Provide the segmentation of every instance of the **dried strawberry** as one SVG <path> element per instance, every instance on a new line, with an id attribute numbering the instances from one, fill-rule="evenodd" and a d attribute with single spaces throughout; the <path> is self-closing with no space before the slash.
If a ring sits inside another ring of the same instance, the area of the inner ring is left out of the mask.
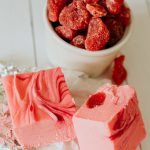
<path id="1" fill-rule="evenodd" d="M 65 7 L 64 8 L 61 12 L 59 18 L 60 24 L 61 24 L 75 30 L 83 29 L 87 28 L 90 18 L 90 14 L 89 13 L 86 9 L 86 6 L 83 1 L 75 1 L 69 5 Z"/>
<path id="2" fill-rule="evenodd" d="M 104 7 L 98 4 L 87 4 L 86 7 L 87 9 L 90 13 L 92 15 L 95 17 L 102 17 L 107 15 L 107 12 Z"/>
<path id="3" fill-rule="evenodd" d="M 123 55 L 119 56 L 119 57 L 115 59 L 115 64 L 118 68 L 120 66 L 118 65 L 123 65 L 124 60 L 125 62 L 125 57 L 126 56 Z"/>
<path id="4" fill-rule="evenodd" d="M 59 26 L 55 28 L 55 30 L 59 36 L 65 39 L 71 40 L 75 37 L 76 33 L 76 31 L 64 26 Z"/>
<path id="5" fill-rule="evenodd" d="M 94 107 L 102 105 L 104 103 L 106 96 L 104 92 L 98 92 L 100 93 L 96 93 L 96 94 L 91 96 L 87 102 L 87 106 L 90 108 L 94 108 Z"/>
<path id="6" fill-rule="evenodd" d="M 85 3 L 91 4 L 95 4 L 99 2 L 99 0 L 84 0 Z"/>
<path id="7" fill-rule="evenodd" d="M 71 44 L 77 47 L 82 48 L 84 49 L 85 47 L 85 41 L 86 37 L 82 35 L 77 35 L 79 36 L 74 37 L 72 41 L 71 40 Z"/>
<path id="8" fill-rule="evenodd" d="M 127 72 L 125 68 L 123 67 L 119 67 L 121 68 L 115 68 L 113 72 L 113 81 L 118 85 L 122 84 L 124 80 L 125 80 L 127 76 Z"/>
<path id="9" fill-rule="evenodd" d="M 118 21 L 112 18 L 108 18 L 104 20 L 104 22 L 108 29 L 110 33 L 110 38 L 107 44 L 107 47 L 110 47 L 114 45 L 123 37 L 124 33 L 124 26 Z"/>
<path id="10" fill-rule="evenodd" d="M 115 59 L 113 70 L 112 74 L 112 78 L 114 82 L 118 85 L 122 84 L 123 82 L 127 77 L 127 72 L 124 66 L 123 67 L 123 62 L 125 58 L 125 56 L 123 55 Z"/>
<path id="11" fill-rule="evenodd" d="M 124 26 L 128 26 L 130 24 L 131 20 L 131 18 L 130 9 L 125 6 L 122 6 L 121 11 L 117 18 Z"/>
<path id="12" fill-rule="evenodd" d="M 115 15 L 120 13 L 122 5 L 123 5 L 124 1 L 125 0 L 106 0 L 106 6 L 109 11 L 111 14 L 115 14 Z"/>
<path id="13" fill-rule="evenodd" d="M 64 7 L 66 4 L 66 0 L 48 0 L 47 5 L 48 13 L 48 17 L 50 21 L 54 22 L 58 21 L 59 15 L 61 11 Z"/>
<path id="14" fill-rule="evenodd" d="M 101 50 L 105 46 L 109 39 L 109 32 L 106 26 L 100 18 L 92 18 L 90 21 L 88 29 L 88 32 L 87 37 L 85 41 L 85 46 L 87 50 L 96 51 Z"/>

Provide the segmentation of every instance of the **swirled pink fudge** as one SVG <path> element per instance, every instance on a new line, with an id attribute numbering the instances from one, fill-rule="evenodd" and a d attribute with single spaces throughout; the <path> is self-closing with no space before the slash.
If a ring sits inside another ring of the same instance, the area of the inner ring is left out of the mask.
<path id="1" fill-rule="evenodd" d="M 90 96 L 89 98 L 74 115 L 73 120 L 74 126 L 78 140 L 80 148 L 80 150 L 135 150 L 140 143 L 145 137 L 146 133 L 140 110 L 138 104 L 137 97 L 134 89 L 127 85 L 121 86 L 110 85 L 106 85 L 99 89 L 95 94 Z"/>
<path id="2" fill-rule="evenodd" d="M 72 117 L 75 112 L 75 104 L 73 99 L 70 94 L 63 74 L 60 68 L 48 70 L 44 70 L 37 72 L 29 73 L 7 76 L 2 79 L 3 83 L 6 93 L 13 126 L 13 131 L 19 143 L 24 147 L 37 147 L 45 145 L 56 142 L 65 141 L 69 141 L 75 138 L 75 135 L 72 121 Z"/>

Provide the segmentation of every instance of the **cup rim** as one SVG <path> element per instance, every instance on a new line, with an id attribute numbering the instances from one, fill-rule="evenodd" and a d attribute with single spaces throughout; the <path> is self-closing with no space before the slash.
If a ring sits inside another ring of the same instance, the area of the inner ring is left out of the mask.
<path id="1" fill-rule="evenodd" d="M 122 46 L 126 44 L 130 37 L 131 37 L 133 29 L 133 16 L 132 11 L 130 11 L 131 15 L 131 22 L 129 26 L 127 27 L 126 28 L 123 36 L 121 40 L 113 46 L 109 48 L 100 50 L 98 51 L 93 51 L 85 50 L 81 48 L 76 47 L 70 44 L 65 41 L 60 37 L 59 36 L 55 31 L 50 22 L 47 15 L 47 0 L 46 3 L 44 7 L 44 15 L 43 13 L 44 23 L 47 30 L 50 34 L 49 35 L 53 38 L 59 43 L 65 47 L 66 47 L 66 51 L 71 51 L 76 53 L 80 53 L 80 55 L 93 56 L 93 57 L 96 56 L 103 56 L 108 55 L 117 51 L 119 51 Z M 126 3 L 124 4 L 128 7 L 130 6 Z"/>

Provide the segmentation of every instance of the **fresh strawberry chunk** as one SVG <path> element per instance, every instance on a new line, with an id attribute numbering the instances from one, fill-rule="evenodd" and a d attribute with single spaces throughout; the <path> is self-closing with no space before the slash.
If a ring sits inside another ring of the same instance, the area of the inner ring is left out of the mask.
<path id="1" fill-rule="evenodd" d="M 125 58 L 125 56 L 123 55 L 115 59 L 113 70 L 112 74 L 112 78 L 114 82 L 118 85 L 122 84 L 125 79 L 126 81 L 127 76 L 127 72 L 124 66 L 123 67 L 123 62 Z"/>
<path id="2" fill-rule="evenodd" d="M 114 45 L 123 37 L 124 33 L 124 27 L 118 20 L 111 18 L 106 18 L 104 21 L 104 22 L 108 29 L 110 33 L 110 38 L 108 42 L 106 47 L 110 47 Z"/>
<path id="3" fill-rule="evenodd" d="M 56 33 L 61 37 L 64 39 L 72 40 L 75 36 L 76 35 L 76 31 L 69 28 L 65 26 L 59 26 L 55 28 Z"/>
<path id="4" fill-rule="evenodd" d="M 92 18 L 90 21 L 88 29 L 88 32 L 87 37 L 85 41 L 85 46 L 87 50 L 96 51 L 101 50 L 105 46 L 109 39 L 109 32 L 106 26 L 100 18 Z"/>
<path id="5" fill-rule="evenodd" d="M 85 3 L 91 4 L 95 4 L 99 2 L 99 0 L 84 0 Z"/>
<path id="6" fill-rule="evenodd" d="M 123 5 L 124 1 L 125 0 L 106 0 L 106 6 L 108 10 L 111 14 L 115 14 L 115 15 L 120 13 L 122 5 Z"/>
<path id="7" fill-rule="evenodd" d="M 98 4 L 87 4 L 86 7 L 87 9 L 90 13 L 92 15 L 95 17 L 102 17 L 107 15 L 107 12 L 104 7 Z"/>
<path id="8" fill-rule="evenodd" d="M 66 4 L 66 0 L 48 0 L 47 2 L 48 16 L 49 20 L 53 22 L 54 22 L 58 21 L 59 15 L 61 11 Z"/>
<path id="9" fill-rule="evenodd" d="M 82 48 L 84 49 L 85 47 L 85 41 L 86 37 L 82 35 L 77 35 L 76 38 L 75 36 L 71 42 L 71 44 L 77 47 Z"/>
<path id="10" fill-rule="evenodd" d="M 65 7 L 64 8 L 61 12 L 59 18 L 60 24 L 68 27 L 74 30 L 84 29 L 87 28 L 90 18 L 90 15 L 86 8 L 86 6 L 83 1 L 75 1 L 69 5 Z"/>
<path id="11" fill-rule="evenodd" d="M 131 20 L 131 18 L 130 9 L 125 6 L 122 6 L 121 12 L 120 13 L 117 18 L 124 26 L 128 26 L 130 24 Z"/>
<path id="12" fill-rule="evenodd" d="M 91 96 L 87 102 L 87 106 L 90 108 L 94 108 L 94 107 L 102 105 L 104 103 L 106 96 L 104 92 L 98 92 L 100 93 L 96 93 L 96 94 Z"/>

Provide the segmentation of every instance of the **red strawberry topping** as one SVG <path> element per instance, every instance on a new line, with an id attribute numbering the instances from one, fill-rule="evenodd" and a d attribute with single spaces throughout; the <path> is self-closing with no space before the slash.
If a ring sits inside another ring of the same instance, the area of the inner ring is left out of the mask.
<path id="1" fill-rule="evenodd" d="M 114 66 L 112 74 L 112 78 L 114 82 L 118 85 L 122 84 L 123 82 L 127 77 L 127 72 L 124 66 L 123 65 L 123 64 L 125 57 L 126 56 L 122 55 L 121 56 L 115 59 Z"/>
<path id="2" fill-rule="evenodd" d="M 102 105 L 104 102 L 106 97 L 105 93 L 101 92 L 97 93 L 96 94 L 91 96 L 88 101 L 87 104 L 88 107 L 90 108 L 94 108 L 94 107 Z"/>

